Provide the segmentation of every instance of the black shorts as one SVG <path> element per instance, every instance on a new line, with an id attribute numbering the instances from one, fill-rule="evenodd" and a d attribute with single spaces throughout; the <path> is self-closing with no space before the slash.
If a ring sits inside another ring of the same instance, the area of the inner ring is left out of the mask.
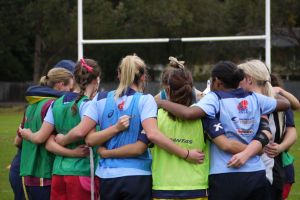
<path id="1" fill-rule="evenodd" d="M 255 172 L 246 172 L 232 173 L 214 174 L 209 176 L 209 200 L 266 200 L 266 191 L 267 181 L 265 171 L 257 171 Z"/>
<path id="2" fill-rule="evenodd" d="M 151 195 L 152 187 L 152 176 L 146 175 L 148 176 L 128 176 L 115 178 L 101 179 L 100 184 L 100 199 L 103 200 L 151 200 L 152 198 L 152 193 Z"/>

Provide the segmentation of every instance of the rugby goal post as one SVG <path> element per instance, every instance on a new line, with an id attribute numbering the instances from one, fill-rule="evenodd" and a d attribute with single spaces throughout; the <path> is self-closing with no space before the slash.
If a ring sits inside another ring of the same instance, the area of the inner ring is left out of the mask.
<path id="1" fill-rule="evenodd" d="M 271 71 L 271 19 L 270 0 L 265 0 L 265 34 L 263 35 L 236 36 L 232 36 L 210 37 L 194 37 L 172 38 L 154 38 L 132 39 L 83 39 L 83 6 L 82 4 L 83 0 L 78 0 L 78 59 L 83 58 L 83 45 L 88 44 L 113 44 L 136 43 L 167 43 L 171 41 L 191 42 L 224 41 L 229 41 L 252 40 L 265 40 L 265 62 Z"/>

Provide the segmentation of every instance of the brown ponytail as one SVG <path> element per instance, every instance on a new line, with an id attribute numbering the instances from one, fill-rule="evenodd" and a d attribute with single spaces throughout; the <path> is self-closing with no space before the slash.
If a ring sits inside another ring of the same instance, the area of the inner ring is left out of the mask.
<path id="1" fill-rule="evenodd" d="M 183 61 L 177 61 L 177 65 L 178 67 L 174 69 L 170 72 L 168 80 L 169 92 L 169 97 L 170 101 L 181 104 L 187 106 L 193 105 L 192 104 L 194 99 L 193 96 L 193 79 L 191 74 L 183 65 Z M 169 117 L 170 115 L 173 119 L 174 117 L 170 112 L 169 115 Z M 181 62 L 180 65 L 179 67 L 179 62 Z M 174 60 L 170 61 L 173 62 L 173 61 Z"/>
<path id="2" fill-rule="evenodd" d="M 77 97 L 72 107 L 73 114 L 76 114 L 78 111 L 77 104 L 84 95 L 86 88 L 91 82 L 101 75 L 100 67 L 96 61 L 91 59 L 82 59 L 76 63 L 75 68 L 74 74 L 75 80 L 80 89 L 79 95 Z"/>

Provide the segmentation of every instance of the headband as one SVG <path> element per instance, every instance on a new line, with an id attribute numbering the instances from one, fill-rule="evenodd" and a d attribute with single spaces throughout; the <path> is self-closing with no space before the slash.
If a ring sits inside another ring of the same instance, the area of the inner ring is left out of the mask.
<path id="1" fill-rule="evenodd" d="M 80 63 L 82 67 L 84 67 L 87 71 L 91 73 L 92 71 L 93 73 L 93 68 L 87 64 L 83 58 L 81 60 L 80 58 Z"/>

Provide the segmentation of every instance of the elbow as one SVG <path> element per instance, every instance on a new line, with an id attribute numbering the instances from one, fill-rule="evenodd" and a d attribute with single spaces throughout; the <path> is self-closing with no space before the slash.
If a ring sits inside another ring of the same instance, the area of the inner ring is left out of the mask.
<path id="1" fill-rule="evenodd" d="M 147 148 L 146 149 L 142 148 L 141 148 L 137 150 L 137 154 L 139 154 L 137 156 L 141 155 L 145 152 Z"/>
<path id="2" fill-rule="evenodd" d="M 46 142 L 45 146 L 46 150 L 52 152 L 52 147 L 51 142 Z"/>
<path id="3" fill-rule="evenodd" d="M 94 143 L 88 136 L 85 138 L 85 142 L 87 146 L 92 147 L 94 146 Z"/>
<path id="4" fill-rule="evenodd" d="M 157 135 L 155 132 L 151 131 L 152 132 L 148 132 L 147 135 L 148 138 L 152 143 L 157 144 L 159 141 L 158 133 Z"/>
<path id="5" fill-rule="evenodd" d="M 92 147 L 97 145 L 100 146 L 103 144 L 98 142 L 100 141 L 98 140 L 94 140 L 96 139 L 91 136 L 93 135 L 87 135 L 85 138 L 85 142 L 87 146 Z"/>

